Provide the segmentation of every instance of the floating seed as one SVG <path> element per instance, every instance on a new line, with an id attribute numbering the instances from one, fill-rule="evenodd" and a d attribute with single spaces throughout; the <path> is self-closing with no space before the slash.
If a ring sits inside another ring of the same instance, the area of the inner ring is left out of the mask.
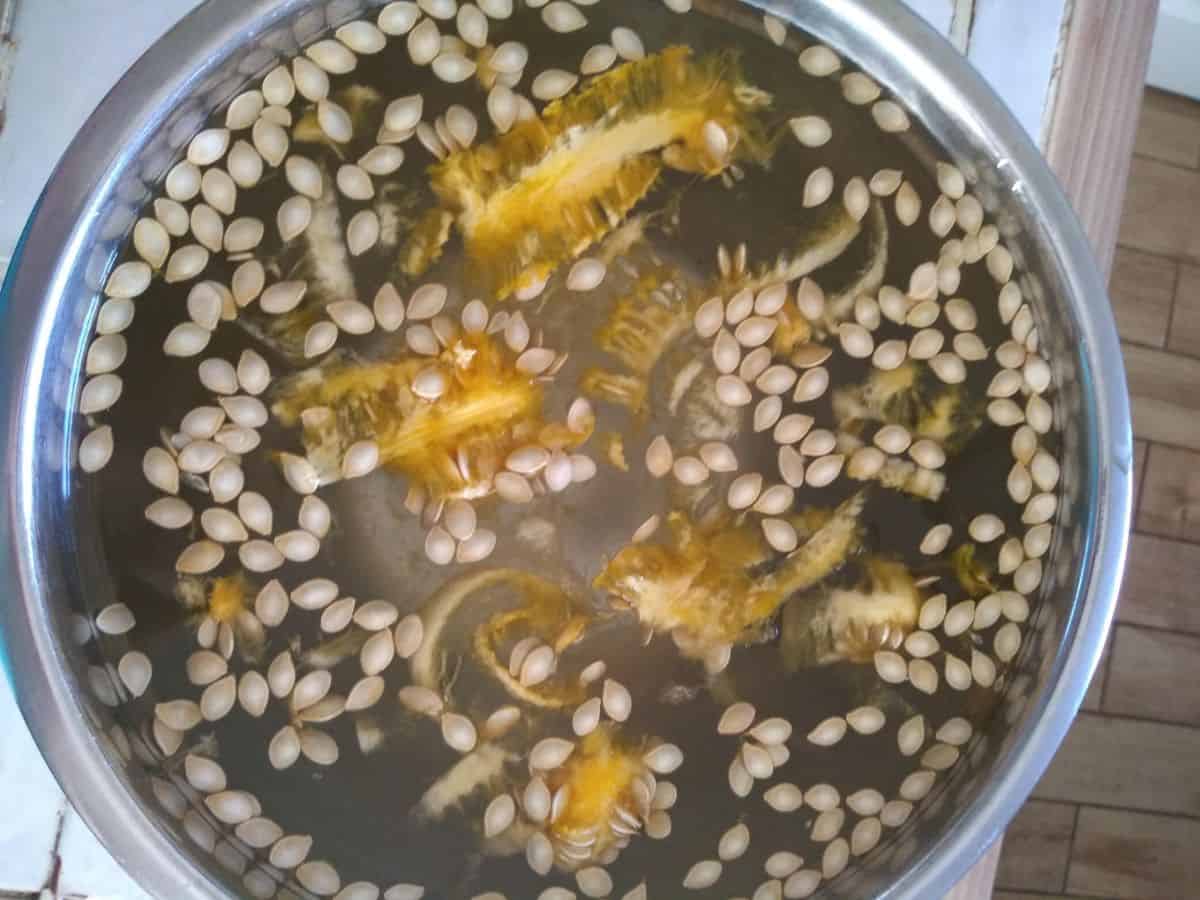
<path id="1" fill-rule="evenodd" d="M 805 147 L 818 148 L 828 143 L 832 136 L 832 130 L 827 120 L 821 117 L 811 115 L 793 118 L 789 121 L 789 125 L 798 142 Z"/>
<path id="2" fill-rule="evenodd" d="M 884 714 L 881 710 L 873 706 L 861 706 L 846 714 L 846 722 L 856 732 L 863 735 L 873 734 L 882 729 L 886 721 Z"/>
<path id="3" fill-rule="evenodd" d="M 916 659 L 910 661 L 908 665 L 908 679 L 917 690 L 930 695 L 936 692 L 938 685 L 938 675 L 936 669 L 926 660 Z"/>
<path id="4" fill-rule="evenodd" d="M 847 732 L 847 721 L 839 716 L 827 718 L 817 725 L 806 737 L 809 742 L 819 746 L 832 746 L 840 742 Z"/>
<path id="5" fill-rule="evenodd" d="M 722 864 L 715 860 L 704 860 L 693 865 L 689 870 L 682 881 L 682 885 L 689 890 L 704 890 L 715 884 L 720 878 L 722 871 Z"/>

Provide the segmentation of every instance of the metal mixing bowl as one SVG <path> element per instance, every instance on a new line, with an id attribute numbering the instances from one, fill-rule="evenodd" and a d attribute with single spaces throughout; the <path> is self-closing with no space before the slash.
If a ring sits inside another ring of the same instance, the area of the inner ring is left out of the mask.
<path id="1" fill-rule="evenodd" d="M 82 362 L 104 274 L 150 191 L 211 111 L 296 49 L 383 0 L 210 0 L 161 40 L 131 69 L 85 125 L 54 174 L 20 245 L 3 293 L 1 412 L 7 438 L 4 455 L 3 583 L 10 588 L 0 617 L 10 675 L 29 726 L 71 801 L 112 853 L 153 895 L 181 900 L 235 896 L 238 882 L 228 871 L 230 845 L 218 844 L 215 858 L 186 837 L 178 819 L 188 798 L 152 778 L 153 754 L 114 718 L 85 610 L 113 587 L 97 535 L 95 497 L 72 463 L 81 428 L 75 407 Z M 1043 594 L 1015 673 L 995 714 L 935 796 L 871 861 L 834 882 L 821 896 L 933 899 L 949 888 L 1000 834 L 1043 772 L 1073 718 L 1100 656 L 1120 583 L 1130 511 L 1132 448 L 1127 391 L 1105 287 L 1074 214 L 1039 153 L 1007 110 L 958 53 L 898 3 L 875 0 L 780 0 L 765 5 L 860 64 L 916 112 L 951 159 L 978 178 L 978 191 L 1015 252 L 1059 386 L 1056 411 L 1063 433 L 1063 500 Z"/>

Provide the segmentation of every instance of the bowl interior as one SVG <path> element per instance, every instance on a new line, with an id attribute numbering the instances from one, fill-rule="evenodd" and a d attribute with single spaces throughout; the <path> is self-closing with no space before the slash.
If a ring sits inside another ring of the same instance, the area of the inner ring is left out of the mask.
<path id="1" fill-rule="evenodd" d="M 380 4 L 356 0 L 265 2 L 214 0 L 200 9 L 146 56 L 102 106 L 73 146 L 39 208 L 7 285 L 6 358 L 19 362 L 8 404 L 11 507 L 5 522 L 13 576 L 25 593 L 5 615 L 7 649 L 23 707 L 52 766 L 91 826 L 152 892 L 184 898 L 239 895 L 246 860 L 186 781 L 119 712 L 125 695 L 97 648 L 89 613 L 116 599 L 96 524 L 95 498 L 72 465 L 81 427 L 75 408 L 84 353 L 106 273 L 145 200 L 208 116 L 267 70 L 332 29 Z M 1125 390 L 1105 295 L 1077 225 L 1040 157 L 996 99 L 954 53 L 910 14 L 860 0 L 831 4 L 794 0 L 767 4 L 875 76 L 915 112 L 942 149 L 976 184 L 975 190 L 1011 248 L 1057 381 L 1056 418 L 1062 425 L 1062 491 L 1054 545 L 1031 629 L 993 719 L 965 750 L 963 761 L 887 845 L 820 896 L 932 897 L 949 886 L 1000 831 L 1040 775 L 1083 695 L 1107 628 L 1123 555 L 1131 453 Z M 714 0 L 696 5 L 741 27 L 759 22 L 759 10 Z"/>

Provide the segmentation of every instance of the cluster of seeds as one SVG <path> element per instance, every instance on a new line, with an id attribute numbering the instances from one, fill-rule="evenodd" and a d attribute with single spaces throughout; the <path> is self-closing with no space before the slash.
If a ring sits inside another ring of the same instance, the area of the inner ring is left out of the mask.
<path id="1" fill-rule="evenodd" d="M 813 274 L 751 280 L 745 246 L 717 249 L 718 292 L 689 310 L 691 333 L 704 344 L 717 401 L 771 440 L 778 480 L 749 469 L 726 439 L 676 449 L 663 433 L 652 436 L 643 459 L 648 474 L 691 488 L 717 480 L 728 511 L 755 520 L 770 550 L 788 558 L 803 542 L 791 514 L 803 490 L 874 481 L 928 500 L 942 495 L 949 447 L 896 423 L 880 423 L 865 439 L 818 413 L 831 392 L 835 353 L 884 374 L 921 364 L 944 386 L 962 385 L 992 360 L 998 369 L 986 389 L 986 419 L 1013 434 L 1006 487 L 1024 532 L 1004 510 L 979 510 L 964 529 L 979 548 L 996 546 L 997 570 L 1011 585 L 951 603 L 944 592 L 923 598 L 915 628 L 892 634 L 870 658 L 883 684 L 933 696 L 943 682 L 956 692 L 998 688 L 1018 653 L 1052 542 L 1060 473 L 1053 447 L 1052 373 L 1012 258 L 961 169 L 937 163 L 937 198 L 925 209 L 916 185 L 897 168 L 838 182 L 829 166 L 815 166 L 803 180 L 802 207 L 819 211 L 832 202 L 860 228 L 885 207 L 905 230 L 924 219 L 940 250 L 906 274 L 903 286 L 858 283 L 854 292 L 826 293 Z M 639 33 L 619 25 L 582 54 L 577 69 L 530 69 L 531 50 L 518 40 L 492 42 L 515 12 L 513 0 L 401 0 L 316 42 L 227 105 L 223 122 L 196 133 L 131 237 L 132 256 L 111 270 L 97 314 L 78 405 L 90 428 L 77 447 L 80 469 L 97 474 L 113 457 L 116 436 L 102 418 L 120 401 L 136 302 L 157 283 L 188 286 L 184 314 L 161 345 L 169 362 L 203 356 L 218 331 L 247 316 L 278 322 L 313 307 L 314 284 L 264 263 L 270 221 L 237 213 L 244 195 L 273 178 L 288 185 L 273 226 L 283 244 L 314 238 L 330 194 L 355 208 L 337 237 L 353 259 L 375 251 L 390 228 L 372 202 L 408 159 L 404 146 L 415 136 L 425 165 L 468 150 L 489 126 L 499 136 L 613 67 L 647 58 Z M 162 444 L 143 450 L 142 473 L 156 493 L 144 516 L 161 530 L 187 535 L 173 566 L 197 639 L 184 670 L 197 695 L 155 702 L 148 727 L 154 744 L 202 806 L 166 777 L 152 780 L 155 795 L 193 841 L 239 875 L 253 897 L 274 897 L 289 876 L 311 893 L 341 900 L 419 900 L 426 892 L 416 884 L 344 883 L 331 861 L 310 858 L 314 840 L 268 819 L 254 794 L 234 787 L 196 732 L 235 713 L 259 720 L 274 702 L 287 716 L 265 747 L 271 767 L 332 766 L 341 758 L 332 723 L 353 714 L 362 752 L 378 740 L 358 715 L 380 705 L 397 658 L 411 664 L 427 649 L 426 621 L 383 600 L 360 602 L 327 577 L 293 578 L 293 567 L 319 562 L 337 516 L 319 493 L 333 481 L 364 477 L 387 464 L 384 447 L 367 437 L 345 446 L 332 469 L 302 451 L 273 454 L 283 482 L 300 499 L 295 526 L 277 522 L 271 489 L 248 490 L 247 473 L 273 422 L 266 399 L 282 380 L 262 353 L 245 348 L 235 360 L 210 354 L 196 366 L 205 399 L 162 430 Z M 495 794 L 482 809 L 478 828 L 485 841 L 515 838 L 538 876 L 566 870 L 583 897 L 609 897 L 618 890 L 608 869 L 638 835 L 666 841 L 679 791 L 665 777 L 684 765 L 684 750 L 666 740 L 629 735 L 633 694 L 596 659 L 577 678 L 586 698 L 566 710 L 572 738 L 544 737 L 524 754 L 530 777 Z M 741 802 L 763 781 L 762 801 L 773 813 L 813 815 L 807 838 L 821 856 L 807 867 L 799 845 L 766 854 L 754 900 L 808 897 L 905 822 L 974 735 L 966 718 L 949 718 L 929 738 L 924 714 L 909 715 L 895 728 L 895 748 L 919 764 L 892 790 L 866 786 L 845 794 L 826 782 L 803 787 L 776 777 L 801 748 L 833 748 L 851 736 L 875 740 L 891 731 L 883 704 L 860 705 L 799 730 L 741 700 L 724 709 L 715 731 L 732 742 L 727 783 Z M 473 358 L 467 340 L 492 342 L 527 381 L 551 391 L 569 356 L 548 346 L 535 318 L 552 282 L 549 275 L 518 286 L 510 309 L 471 299 L 452 316 L 451 286 L 431 280 L 405 296 L 386 280 L 368 305 L 349 295 L 318 306 L 302 333 L 302 358 L 323 365 L 344 345 L 393 334 L 406 358 L 423 361 L 404 387 L 433 410 Z M 521 506 L 597 477 L 597 463 L 560 443 L 529 440 L 506 449 L 500 470 L 481 475 L 458 463 L 469 491 L 446 497 L 413 480 L 403 505 L 425 528 L 424 556 L 437 566 L 470 566 L 491 557 L 498 531 L 481 523 L 486 497 Z M 472 84 L 486 92 L 484 120 L 462 104 L 430 112 L 421 93 L 391 99 L 369 150 L 349 161 L 357 114 L 334 81 L 400 38 L 408 60 L 447 85 Z M 407 714 L 436 724 L 445 745 L 465 761 L 513 732 L 525 712 L 509 704 L 476 718 L 450 694 L 413 677 L 396 695 Z M 837 79 L 842 97 L 887 134 L 909 130 L 909 117 L 867 74 L 845 71 L 838 54 L 818 43 L 799 52 L 800 70 L 815 79 Z M 358 656 L 354 680 L 339 693 L 329 660 L 296 644 L 265 659 L 262 650 L 295 607 Z M 576 823 L 571 807 L 580 761 L 603 754 L 625 759 L 630 772 L 601 821 Z M 146 695 L 154 674 L 150 656 L 127 645 L 138 623 L 129 604 L 117 601 L 96 613 L 95 629 L 124 646 L 115 674 L 132 699 Z M 741 820 L 676 881 L 694 892 L 712 888 L 750 849 L 751 827 Z M 528 635 L 511 646 L 506 671 L 523 689 L 545 686 L 563 656 L 550 641 Z M 967 267 L 979 264 L 991 275 L 1007 340 L 992 349 L 977 333 L 982 312 L 958 293 Z M 711 119 L 700 129 L 706 160 L 729 189 L 748 176 L 732 160 L 736 135 Z M 525 0 L 549 34 L 566 36 L 589 28 L 589 1 Z M 609 284 L 609 263 L 599 252 L 576 258 L 560 277 L 570 303 Z M 823 148 L 835 137 L 830 120 L 810 112 L 788 119 L 788 132 L 805 151 Z M 581 396 L 568 407 L 563 427 L 579 444 L 592 433 L 598 413 Z M 955 535 L 951 523 L 937 523 L 919 542 L 922 555 L 941 557 Z M 316 140 L 338 149 L 342 162 L 333 173 L 297 149 Z M 777 47 L 793 44 L 785 22 L 767 14 L 762 30 Z M 632 543 L 652 542 L 663 520 L 656 512 L 634 531 Z M 812 335 L 796 346 L 778 342 L 799 316 Z M 217 260 L 231 264 L 229 283 L 204 278 Z M 549 885 L 538 900 L 573 899 L 575 890 Z M 691 0 L 663 0 L 672 13 L 689 13 Z M 642 880 L 623 899 L 646 900 L 650 891 Z M 710 671 L 730 664 L 728 646 Z M 474 900 L 504 900 L 493 890 Z"/>

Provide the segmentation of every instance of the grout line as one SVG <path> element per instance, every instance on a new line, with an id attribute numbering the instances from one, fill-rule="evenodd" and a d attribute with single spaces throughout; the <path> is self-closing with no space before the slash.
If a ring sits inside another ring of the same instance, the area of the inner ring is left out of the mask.
<path id="1" fill-rule="evenodd" d="M 1073 800 L 1056 797 L 1050 797 L 1034 794 L 1029 800 L 1056 802 L 1062 804 L 1074 804 L 1081 809 L 1085 807 L 1109 812 L 1124 813 L 1151 816 L 1168 819 L 1180 822 L 1200 822 L 1200 813 L 1183 813 L 1144 807 L 1133 807 L 1087 801 Z M 1051 894 L 1057 897 L 1059 894 Z"/>
<path id="2" fill-rule="evenodd" d="M 1102 670 L 1092 677 L 1100 677 L 1100 694 L 1098 707 L 1096 712 L 1103 712 L 1105 708 L 1107 693 L 1113 667 L 1113 660 L 1115 656 L 1117 632 L 1120 627 L 1128 627 L 1115 618 L 1110 627 L 1110 634 L 1108 644 L 1108 652 L 1102 661 L 1103 663 Z"/>
<path id="3" fill-rule="evenodd" d="M 1081 813 L 1081 805 L 1077 804 L 1075 807 L 1070 836 L 1067 847 L 1067 860 L 1064 868 L 1060 891 L 1065 894 L 1067 891 L 1070 870 L 1073 860 L 1073 856 L 1075 844 Z"/>
<path id="4" fill-rule="evenodd" d="M 1114 620 L 1114 625 L 1126 628 L 1132 628 L 1153 633 L 1185 637 L 1200 640 L 1200 631 L 1183 628 L 1148 625 L 1118 619 Z"/>
<path id="5" fill-rule="evenodd" d="M 1142 249 L 1136 246 L 1125 243 L 1117 243 L 1116 249 L 1150 257 L 1157 260 L 1170 262 L 1176 265 L 1196 265 L 1196 263 L 1190 261 L 1179 257 L 1153 250 Z"/>
<path id="6" fill-rule="evenodd" d="M 1079 710 L 1079 717 L 1087 716 L 1098 719 L 1116 720 L 1148 725 L 1181 729 L 1186 731 L 1200 733 L 1200 724 L 1194 724 L 1190 723 L 1122 713 L 1107 713 L 1100 711 Z M 1200 809 L 1195 814 L 1191 814 L 1187 817 L 1200 819 Z M 1070 800 L 1059 800 L 1064 803 L 1081 802 Z"/>
<path id="7" fill-rule="evenodd" d="M 1152 162 L 1185 173 L 1196 175 L 1200 170 L 1194 167 L 1180 164 L 1142 153 L 1134 153 L 1132 158 Z"/>
<path id="8" fill-rule="evenodd" d="M 1182 280 L 1182 265 L 1176 265 L 1174 281 L 1172 289 L 1171 300 L 1167 322 L 1167 327 L 1164 334 L 1164 342 L 1163 349 L 1169 351 L 1172 336 L 1174 331 L 1176 311 L 1178 307 L 1179 293 Z"/>

